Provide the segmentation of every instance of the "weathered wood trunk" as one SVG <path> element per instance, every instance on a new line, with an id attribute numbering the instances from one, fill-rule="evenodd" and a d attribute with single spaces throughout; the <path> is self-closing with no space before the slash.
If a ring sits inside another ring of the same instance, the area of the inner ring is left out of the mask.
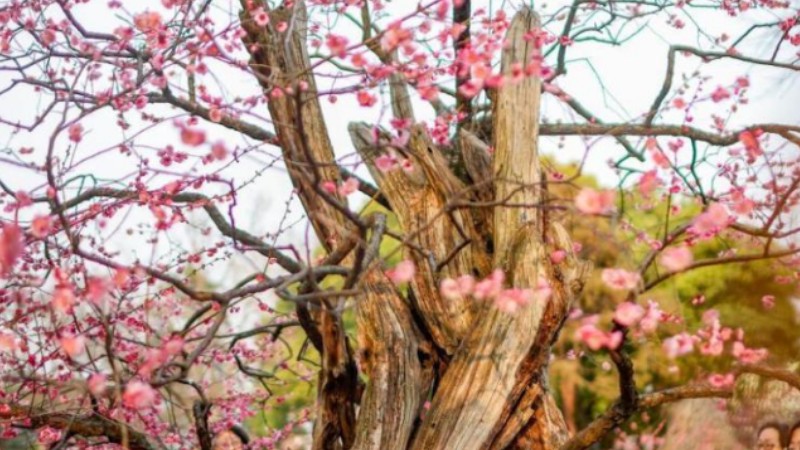
<path id="1" fill-rule="evenodd" d="M 493 159 L 486 153 L 487 144 L 464 130 L 456 145 L 465 167 L 454 170 L 420 124 L 414 123 L 405 153 L 414 169 L 380 172 L 374 160 L 388 149 L 388 138 L 359 123 L 350 125 L 351 138 L 400 224 L 405 240 L 405 256 L 418 267 L 406 296 L 388 281 L 370 246 L 383 233 L 380 217 L 365 218 L 360 226 L 347 211 L 347 200 L 322 192 L 319 182 L 339 179 L 333 151 L 321 112 L 306 50 L 306 15 L 303 2 L 296 2 L 291 10 L 273 10 L 273 23 L 284 17 L 291 25 L 283 34 L 270 26 L 261 29 L 243 12 L 252 65 L 267 93 L 276 87 L 293 89 L 293 94 L 270 99 L 269 108 L 289 171 L 310 220 L 328 252 L 353 248 L 342 264 L 360 264 L 358 278 L 347 281 L 361 293 L 355 300 L 359 338 L 356 344 L 347 341 L 336 309 L 344 299 L 329 299 L 311 308 L 299 307 L 298 314 L 322 357 L 313 448 L 396 449 L 556 449 L 566 440 L 566 425 L 547 387 L 546 369 L 550 348 L 576 295 L 580 292 L 587 266 L 576 258 L 567 232 L 547 213 L 548 193 L 537 150 L 541 81 L 534 76 L 503 88 L 493 98 Z M 533 288 L 546 281 L 553 294 L 512 315 L 468 298 L 457 301 L 444 299 L 438 290 L 442 279 L 467 274 L 484 277 L 496 268 L 502 269 L 512 287 Z M 502 57 L 503 71 L 510 71 L 513 64 L 527 65 L 538 51 L 525 35 L 538 27 L 538 19 L 530 9 L 516 15 L 508 32 L 509 44 Z M 394 115 L 413 121 L 413 110 L 403 78 L 394 74 L 390 84 Z M 554 249 L 566 250 L 568 258 L 555 266 L 548 257 Z M 361 396 L 355 366 L 356 354 L 367 381 Z M 454 174 L 469 173 L 469 184 Z M 430 409 L 422 407 L 429 398 Z"/>

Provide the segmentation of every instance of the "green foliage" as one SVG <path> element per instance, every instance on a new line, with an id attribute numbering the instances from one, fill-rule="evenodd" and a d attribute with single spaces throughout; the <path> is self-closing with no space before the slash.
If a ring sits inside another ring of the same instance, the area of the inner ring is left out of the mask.
<path id="1" fill-rule="evenodd" d="M 747 347 L 766 347 L 777 365 L 794 360 L 799 350 L 797 336 L 798 325 L 790 299 L 795 292 L 794 284 L 778 284 L 775 277 L 786 271 L 777 261 L 763 261 L 718 265 L 690 271 L 668 279 L 636 300 L 642 305 L 648 299 L 656 299 L 666 312 L 685 319 L 683 323 L 663 325 L 660 332 L 663 337 L 683 331 L 693 332 L 702 326 L 702 313 L 712 308 L 719 311 L 722 326 L 743 329 Z M 595 268 L 581 298 L 580 307 L 588 314 L 601 314 L 601 322 L 610 327 L 611 316 L 616 304 L 625 300 L 625 293 L 608 289 L 599 278 L 602 268 L 619 267 L 634 271 L 650 249 L 645 239 L 631 239 L 638 234 L 659 240 L 669 230 L 688 222 L 701 211 L 701 206 L 674 198 L 666 202 L 643 199 L 637 192 L 623 192 L 626 207 L 617 219 L 591 218 L 575 215 L 566 221 L 574 241 L 583 244 L 582 256 L 591 260 Z M 559 395 L 560 399 L 574 396 L 576 404 L 567 409 L 575 411 L 575 416 L 569 419 L 578 429 L 587 424 L 618 396 L 617 375 L 604 352 L 589 352 L 576 361 L 558 359 L 550 369 L 555 386 L 576 390 L 574 395 Z M 626 348 L 632 356 L 640 389 L 659 389 L 685 383 L 711 373 L 729 371 L 731 356 L 711 357 L 692 354 L 670 362 L 662 352 L 660 339 L 636 341 Z M 723 252 L 733 249 L 740 254 L 750 254 L 758 251 L 746 238 L 727 233 L 725 237 L 697 242 L 692 247 L 695 261 L 716 258 Z M 567 323 L 556 349 L 557 356 L 564 356 L 569 349 L 585 350 L 572 339 L 578 323 Z M 656 279 L 666 272 L 656 262 L 645 275 L 646 281 Z M 775 296 L 775 307 L 768 311 L 761 302 L 764 295 Z M 679 213 L 666 216 L 671 205 L 679 205 Z M 578 185 L 595 186 L 594 180 L 583 178 Z M 571 197 L 564 187 L 560 197 Z M 704 296 L 704 302 L 697 304 L 692 300 Z"/>
<path id="2" fill-rule="evenodd" d="M 662 326 L 662 333 L 670 335 L 683 330 L 694 331 L 701 326 L 702 313 L 712 307 L 719 311 L 723 325 L 744 330 L 748 347 L 769 347 L 773 358 L 782 361 L 790 360 L 798 351 L 796 324 L 790 299 L 794 291 L 793 285 L 782 285 L 775 282 L 775 276 L 781 269 L 772 261 L 758 261 L 745 264 L 729 264 L 698 269 L 669 279 L 637 300 L 642 303 L 649 299 L 657 300 L 665 311 L 685 318 L 685 323 Z M 574 241 L 583 245 L 582 256 L 592 262 L 595 268 L 580 300 L 580 307 L 588 314 L 599 314 L 607 325 L 616 304 L 625 300 L 623 292 L 609 290 L 599 279 L 602 268 L 622 267 L 632 271 L 651 249 L 645 240 L 631 238 L 638 234 L 658 238 L 677 225 L 685 223 L 700 212 L 701 206 L 674 199 L 665 202 L 658 198 L 644 199 L 637 193 L 624 192 L 622 197 L 626 206 L 617 219 L 594 218 L 571 214 L 557 217 L 569 230 Z M 562 358 L 569 349 L 584 350 L 572 340 L 577 323 L 568 321 L 555 348 L 557 359 L 551 366 L 551 382 L 562 408 L 568 396 L 575 403 L 566 409 L 574 414 L 566 420 L 580 429 L 607 408 L 618 396 L 617 375 L 604 352 L 588 353 L 574 361 Z M 713 358 L 690 355 L 675 361 L 666 360 L 658 337 L 629 344 L 628 349 L 632 356 L 640 389 L 656 389 L 677 385 L 714 372 L 724 371 L 731 361 L 728 357 Z M 305 382 L 298 382 L 293 387 L 289 380 L 279 395 L 286 398 L 279 406 L 272 406 L 260 420 L 263 427 L 274 428 L 284 425 L 302 409 L 313 404 L 314 390 Z M 720 252 L 730 249 L 747 252 L 749 245 L 744 238 L 728 238 L 698 242 L 692 248 L 696 260 L 716 257 Z M 581 187 L 597 187 L 597 181 L 583 175 L 570 184 L 553 184 L 550 188 L 553 197 L 567 203 Z M 403 259 L 403 252 L 399 242 L 391 237 L 384 237 L 380 252 L 389 268 Z M 386 213 L 390 230 L 400 231 L 396 217 L 372 201 L 362 209 L 362 214 Z M 355 316 L 352 307 L 343 313 L 347 334 L 355 340 Z M 776 306 L 771 312 L 764 309 L 760 298 L 766 294 L 775 296 Z M 344 281 L 339 277 L 328 277 L 322 285 L 326 288 L 338 288 Z M 663 274 L 663 269 L 655 263 L 645 275 L 649 281 Z M 303 345 L 303 337 L 297 334 L 291 337 L 292 346 L 298 349 Z M 552 168 L 569 176 L 576 168 L 551 165 Z M 676 204 L 680 207 L 678 213 L 671 214 L 667 222 L 667 209 Z M 294 306 L 281 301 L 279 310 L 289 312 Z M 691 300 L 701 295 L 705 297 L 704 303 L 695 306 Z M 658 414 L 649 418 L 658 421 Z"/>

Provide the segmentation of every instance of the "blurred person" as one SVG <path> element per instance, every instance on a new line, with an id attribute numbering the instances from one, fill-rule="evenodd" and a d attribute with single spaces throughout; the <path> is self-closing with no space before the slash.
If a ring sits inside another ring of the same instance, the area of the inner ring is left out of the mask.
<path id="1" fill-rule="evenodd" d="M 220 433 L 215 437 L 212 450 L 244 450 L 249 442 L 249 439 L 245 431 L 240 426 L 235 426 Z"/>
<path id="2" fill-rule="evenodd" d="M 800 421 L 797 421 L 792 427 L 788 435 L 789 441 L 788 446 L 788 450 L 800 450 Z"/>
<path id="3" fill-rule="evenodd" d="M 786 446 L 786 426 L 777 422 L 767 422 L 759 428 L 757 435 L 755 450 L 783 450 Z"/>

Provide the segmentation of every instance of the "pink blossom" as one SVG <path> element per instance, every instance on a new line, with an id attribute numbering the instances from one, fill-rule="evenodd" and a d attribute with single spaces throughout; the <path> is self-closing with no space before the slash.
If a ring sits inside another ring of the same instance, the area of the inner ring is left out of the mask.
<path id="1" fill-rule="evenodd" d="M 671 359 L 691 353 L 694 349 L 694 338 L 685 332 L 671 337 L 664 340 L 663 344 L 663 348 L 667 356 Z"/>
<path id="2" fill-rule="evenodd" d="M 161 28 L 162 23 L 162 19 L 159 13 L 150 11 L 146 11 L 135 16 L 134 19 L 134 23 L 135 27 L 144 33 L 150 33 L 156 31 Z"/>
<path id="3" fill-rule="evenodd" d="M 771 295 L 764 295 L 761 300 L 762 304 L 765 309 L 770 309 L 774 308 L 775 304 L 775 296 Z"/>
<path id="4" fill-rule="evenodd" d="M 378 156 L 375 160 L 375 164 L 378 170 L 384 173 L 388 172 L 396 168 L 398 163 L 397 159 L 393 154 L 389 153 L 385 153 Z"/>
<path id="5" fill-rule="evenodd" d="M 741 216 L 749 216 L 755 208 L 755 202 L 752 200 L 744 196 L 743 192 L 739 189 L 735 189 L 731 194 L 732 206 L 732 211 Z"/>
<path id="6" fill-rule="evenodd" d="M 552 288 L 550 284 L 546 278 L 540 276 L 537 281 L 536 285 L 533 290 L 533 301 L 541 302 L 545 302 L 549 300 L 552 295 Z"/>
<path id="7" fill-rule="evenodd" d="M 126 287 L 131 278 L 130 271 L 124 268 L 117 268 L 114 273 L 112 280 L 113 284 L 116 288 L 121 289 Z"/>
<path id="8" fill-rule="evenodd" d="M 476 284 L 473 295 L 476 299 L 481 300 L 488 299 L 496 297 L 500 293 L 505 276 L 501 269 L 495 269 L 488 277 Z"/>
<path id="9" fill-rule="evenodd" d="M 507 313 L 514 313 L 528 305 L 531 301 L 533 297 L 533 292 L 529 289 L 525 289 L 514 288 L 510 289 L 503 289 L 496 298 L 494 302 L 496 307 L 500 310 Z"/>
<path id="10" fill-rule="evenodd" d="M 487 79 L 491 74 L 491 68 L 485 63 L 477 63 L 470 66 L 470 75 L 473 80 L 480 80 L 482 81 Z"/>
<path id="11" fill-rule="evenodd" d="M 583 188 L 575 198 L 575 205 L 578 210 L 585 214 L 603 214 L 611 212 L 614 206 L 614 191 L 599 191 L 589 188 Z"/>
<path id="12" fill-rule="evenodd" d="M 85 338 L 80 335 L 75 336 L 69 335 L 64 335 L 60 340 L 60 345 L 62 349 L 70 358 L 74 358 L 83 354 L 85 347 Z"/>
<path id="13" fill-rule="evenodd" d="M 162 349 L 152 348 L 147 350 L 145 359 L 139 368 L 137 373 L 141 376 L 145 378 L 149 377 L 153 371 L 165 363 L 169 357 Z"/>
<path id="14" fill-rule="evenodd" d="M 402 28 L 400 23 L 395 22 L 386 29 L 383 34 L 380 41 L 383 50 L 387 52 L 391 52 L 399 46 L 410 40 L 412 36 L 410 31 Z"/>
<path id="15" fill-rule="evenodd" d="M 393 283 L 398 284 L 408 283 L 414 276 L 416 272 L 416 268 L 413 262 L 409 260 L 403 260 L 393 268 L 387 271 L 386 274 Z"/>
<path id="16" fill-rule="evenodd" d="M 663 313 L 658 304 L 652 300 L 648 300 L 648 306 L 644 315 L 639 323 L 639 329 L 645 333 L 652 333 L 656 330 L 661 320 Z"/>
<path id="17" fill-rule="evenodd" d="M 602 348 L 607 348 L 611 350 L 615 350 L 621 345 L 623 337 L 622 333 L 618 331 L 610 332 L 605 332 L 597 328 L 596 324 L 597 320 L 597 316 L 591 316 L 584 319 L 582 326 L 577 329 L 575 337 L 592 350 L 596 351 Z"/>
<path id="18" fill-rule="evenodd" d="M 721 86 L 719 86 L 711 93 L 711 98 L 713 102 L 717 103 L 723 100 L 730 98 L 730 94 L 728 90 Z"/>
<path id="19" fill-rule="evenodd" d="M 368 92 L 364 90 L 359 90 L 356 95 L 358 103 L 363 107 L 371 107 L 377 103 L 377 97 Z"/>
<path id="20" fill-rule="evenodd" d="M 690 229 L 693 234 L 704 237 L 712 236 L 725 228 L 729 225 L 730 217 L 725 206 L 719 203 L 714 203 L 709 206 L 706 211 L 696 217 Z"/>
<path id="21" fill-rule="evenodd" d="M 711 356 L 718 356 L 722 354 L 724 350 L 724 341 L 718 337 L 711 337 L 708 341 L 704 342 L 700 345 L 700 353 L 704 355 Z"/>
<path id="22" fill-rule="evenodd" d="M 601 276 L 602 281 L 608 286 L 613 289 L 624 290 L 630 290 L 635 288 L 639 285 L 641 278 L 639 274 L 635 272 L 631 272 L 623 269 L 611 268 L 607 268 L 602 271 Z"/>
<path id="23" fill-rule="evenodd" d="M 748 156 L 748 162 L 753 163 L 755 159 L 763 154 L 758 138 L 762 134 L 761 130 L 745 130 L 740 132 L 738 136 L 740 141 L 744 146 Z"/>
<path id="24" fill-rule="evenodd" d="M 219 123 L 222 119 L 223 115 L 221 110 L 220 109 L 216 107 L 212 107 L 209 111 L 209 118 L 212 122 Z"/>
<path id="25" fill-rule="evenodd" d="M 651 137 L 646 139 L 645 144 L 645 148 L 650 152 L 654 162 L 658 167 L 663 168 L 670 168 L 670 163 L 668 159 L 664 153 L 660 148 L 656 139 L 656 138 Z"/>
<path id="26" fill-rule="evenodd" d="M 639 192 L 645 197 L 649 197 L 662 183 L 660 179 L 657 174 L 656 170 L 652 170 L 647 172 L 646 172 L 641 176 L 637 185 Z"/>
<path id="27" fill-rule="evenodd" d="M 206 140 L 206 136 L 204 131 L 200 130 L 193 129 L 188 127 L 181 127 L 180 137 L 182 142 L 186 145 L 193 147 L 201 146 Z"/>
<path id="28" fill-rule="evenodd" d="M 483 87 L 483 83 L 479 80 L 471 79 L 464 83 L 463 83 L 459 89 L 459 93 L 461 93 L 464 97 L 468 98 L 472 98 L 478 95 L 482 91 Z"/>
<path id="29" fill-rule="evenodd" d="M 712 308 L 705 311 L 701 317 L 703 323 L 709 326 L 718 326 L 719 322 L 720 314 L 718 310 Z"/>
<path id="30" fill-rule="evenodd" d="M 651 153 L 654 163 L 658 166 L 662 168 L 669 168 L 671 164 L 668 158 L 664 152 L 659 149 Z"/>
<path id="31" fill-rule="evenodd" d="M 610 350 L 616 350 L 621 344 L 623 339 L 623 335 L 621 331 L 614 331 L 607 334 L 605 346 Z"/>
<path id="32" fill-rule="evenodd" d="M 56 39 L 56 35 L 54 30 L 48 28 L 43 30 L 40 36 L 43 45 L 49 47 Z"/>
<path id="33" fill-rule="evenodd" d="M 472 292 L 475 286 L 475 279 L 470 275 L 462 275 L 456 279 L 446 278 L 440 283 L 440 292 L 445 299 L 452 300 L 456 300 L 461 299 L 472 294 Z"/>
<path id="34" fill-rule="evenodd" d="M 48 426 L 46 426 L 38 430 L 37 439 L 40 444 L 47 446 L 62 440 L 62 431 L 55 428 Z"/>
<path id="35" fill-rule="evenodd" d="M 32 222 L 31 227 L 31 234 L 38 238 L 44 238 L 48 236 L 50 232 L 51 224 L 51 216 L 40 216 L 35 217 Z"/>
<path id="36" fill-rule="evenodd" d="M 765 348 L 757 349 L 747 348 L 742 342 L 738 341 L 733 343 L 732 355 L 744 364 L 754 364 L 758 363 L 767 357 L 768 352 Z"/>
<path id="37" fill-rule="evenodd" d="M 250 13 L 253 19 L 259 27 L 264 27 L 269 24 L 270 20 L 269 14 L 265 11 L 263 7 L 260 7 L 255 9 Z"/>
<path id="38" fill-rule="evenodd" d="M 354 177 L 350 177 L 341 184 L 338 189 L 338 193 L 342 196 L 346 197 L 355 192 L 359 190 L 359 181 Z"/>
<path id="39" fill-rule="evenodd" d="M 562 262 L 566 259 L 567 255 L 566 251 L 562 249 L 557 249 L 559 250 L 554 250 L 550 255 L 550 259 L 554 264 L 558 264 Z"/>
<path id="40" fill-rule="evenodd" d="M 77 123 L 70 126 L 68 130 L 68 137 L 70 141 L 77 143 L 81 141 L 83 133 L 83 128 L 81 124 Z"/>
<path id="41" fill-rule="evenodd" d="M 14 224 L 5 224 L 0 229 L 0 276 L 4 276 L 9 272 L 23 252 L 24 248 L 24 243 L 23 234 L 20 228 Z"/>
<path id="42" fill-rule="evenodd" d="M 162 349 L 165 355 L 170 356 L 174 356 L 180 353 L 184 347 L 185 343 L 184 339 L 179 336 L 174 336 L 169 339 L 163 344 Z"/>
<path id="43" fill-rule="evenodd" d="M 11 352 L 15 351 L 18 347 L 17 340 L 13 334 L 4 332 L 0 332 L 0 352 Z"/>
<path id="44" fill-rule="evenodd" d="M 70 288 L 60 288 L 55 291 L 51 302 L 54 309 L 57 311 L 64 313 L 68 313 L 71 309 L 75 303 L 75 296 Z"/>
<path id="45" fill-rule="evenodd" d="M 617 307 L 614 316 L 614 320 L 619 324 L 623 326 L 629 327 L 639 322 L 645 316 L 645 309 L 636 303 L 628 302 L 622 302 Z"/>
<path id="46" fill-rule="evenodd" d="M 334 34 L 330 34 L 326 36 L 325 44 L 328 48 L 332 54 L 340 58 L 344 58 L 346 54 L 348 43 L 349 42 L 346 37 Z"/>
<path id="47" fill-rule="evenodd" d="M 732 386 L 734 384 L 735 378 L 733 374 L 729 373 L 727 374 L 713 374 L 708 377 L 708 381 L 711 386 L 717 388 L 724 388 Z"/>
<path id="48" fill-rule="evenodd" d="M 87 387 L 90 393 L 96 397 L 101 396 L 104 392 L 107 386 L 107 378 L 104 374 L 98 373 L 94 373 L 88 378 L 87 383 Z"/>
<path id="49" fill-rule="evenodd" d="M 679 272 L 691 266 L 693 259 L 693 254 L 690 248 L 685 245 L 675 247 L 671 247 L 664 250 L 661 255 L 659 261 L 661 265 L 671 272 Z"/>
<path id="50" fill-rule="evenodd" d="M 107 279 L 99 277 L 89 277 L 86 282 L 85 297 L 97 305 L 101 305 L 111 287 L 110 283 Z"/>
<path id="51" fill-rule="evenodd" d="M 321 189 L 329 194 L 335 194 L 337 191 L 337 186 L 335 182 L 330 180 L 325 180 L 327 181 L 323 181 L 320 185 Z"/>
<path id="52" fill-rule="evenodd" d="M 152 405 L 156 399 L 156 392 L 149 384 L 138 381 L 130 381 L 127 385 L 122 397 L 123 404 L 127 407 L 133 409 L 143 409 Z"/>
<path id="53" fill-rule="evenodd" d="M 446 278 L 441 281 L 439 289 L 441 294 L 445 299 L 450 300 L 457 300 L 462 298 L 462 294 L 459 288 L 457 281 L 451 278 Z"/>
<path id="54" fill-rule="evenodd" d="M 594 324 L 586 323 L 576 330 L 576 338 L 582 342 L 588 347 L 593 350 L 596 351 L 605 346 L 607 341 L 606 333 L 598 329 Z"/>
<path id="55" fill-rule="evenodd" d="M 212 145 L 211 150 L 211 155 L 215 160 L 221 161 L 226 159 L 229 152 L 223 141 L 218 141 Z"/>

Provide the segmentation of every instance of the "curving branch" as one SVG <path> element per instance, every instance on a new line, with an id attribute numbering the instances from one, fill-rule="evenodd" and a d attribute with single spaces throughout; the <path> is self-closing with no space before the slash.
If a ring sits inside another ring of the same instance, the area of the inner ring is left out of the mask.
<path id="1" fill-rule="evenodd" d="M 784 369 L 752 364 L 748 364 L 736 368 L 734 373 L 741 374 L 754 374 L 763 377 L 778 380 L 788 384 L 799 391 L 800 391 L 800 375 L 795 372 Z"/>
<path id="2" fill-rule="evenodd" d="M 734 391 L 730 388 L 718 388 L 706 385 L 687 385 L 679 387 L 641 395 L 639 399 L 637 407 L 632 409 L 628 407 L 620 400 L 616 402 L 601 415 L 562 446 L 560 450 L 584 450 L 589 448 L 604 437 L 608 433 L 625 421 L 635 412 L 645 409 L 654 408 L 665 404 L 687 399 L 710 398 L 731 398 Z"/>
<path id="3" fill-rule="evenodd" d="M 217 228 L 222 234 L 246 245 L 250 248 L 268 258 L 273 258 L 283 268 L 292 274 L 303 270 L 303 265 L 257 237 L 232 225 L 213 203 L 212 199 L 202 194 L 187 192 L 173 195 L 168 195 L 161 193 L 167 200 L 179 203 L 187 203 L 202 207 Z M 56 213 L 68 210 L 96 198 L 111 198 L 138 201 L 141 192 L 135 191 L 110 188 L 92 188 L 62 203 L 60 208 L 56 208 Z M 50 201 L 46 198 L 37 198 L 36 201 Z"/>
<path id="4" fill-rule="evenodd" d="M 134 430 L 128 425 L 111 419 L 96 413 L 88 415 L 76 415 L 64 412 L 42 412 L 32 411 L 25 407 L 10 405 L 5 405 L 4 412 L 0 412 L 0 419 L 8 420 L 14 423 L 18 418 L 20 424 L 26 428 L 38 428 L 46 426 L 86 438 L 106 438 L 109 443 L 120 444 L 126 441 L 130 450 L 157 450 L 161 448 L 150 441 L 144 433 Z"/>
<path id="5" fill-rule="evenodd" d="M 777 62 L 773 60 L 767 60 L 749 57 L 741 55 L 734 51 L 728 52 L 720 52 L 706 51 L 692 47 L 681 45 L 672 45 L 668 51 L 668 62 L 665 77 L 662 86 L 645 118 L 644 122 L 646 126 L 651 126 L 660 108 L 661 104 L 668 94 L 673 83 L 674 75 L 676 53 L 680 52 L 688 54 L 692 54 L 701 58 L 706 62 L 727 58 L 741 61 L 757 65 L 767 66 L 794 71 L 800 71 L 800 65 Z"/>
<path id="6" fill-rule="evenodd" d="M 622 397 L 618 400 L 601 415 L 567 442 L 560 450 L 582 450 L 587 449 L 600 440 L 609 432 L 624 422 L 636 412 L 643 410 L 686 399 L 709 398 L 731 398 L 733 394 L 733 387 L 715 387 L 703 384 L 704 385 L 687 385 L 646 394 L 640 395 L 637 405 L 631 408 Z M 755 374 L 760 376 L 785 382 L 794 388 L 800 391 L 800 375 L 789 370 L 760 365 L 742 365 L 734 369 L 733 373 L 738 377 L 744 374 Z"/>

